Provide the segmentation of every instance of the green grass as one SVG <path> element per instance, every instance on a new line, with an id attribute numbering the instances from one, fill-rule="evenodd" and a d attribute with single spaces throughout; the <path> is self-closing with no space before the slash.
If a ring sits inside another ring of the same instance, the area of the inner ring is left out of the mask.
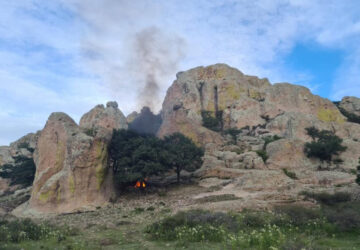
<path id="1" fill-rule="evenodd" d="M 249 211 L 225 213 L 200 210 L 191 210 L 170 214 L 171 210 L 165 206 L 149 206 L 145 209 L 138 209 L 130 208 L 122 210 L 118 209 L 97 211 L 95 218 L 91 213 L 60 217 L 63 223 L 55 227 L 45 222 L 38 223 L 39 228 L 31 223 L 16 222 L 23 231 L 33 227 L 35 231 L 46 226 L 46 233 L 41 237 L 30 240 L 26 239 L 15 242 L 9 241 L 0 243 L 0 249 L 80 249 L 98 250 L 103 249 L 145 249 L 149 250 L 162 249 L 267 249 L 273 248 L 281 249 L 360 249 L 360 224 L 353 223 L 360 215 L 360 205 L 356 202 L 348 201 L 345 194 L 327 195 L 321 194 L 320 197 L 312 194 L 325 203 L 319 208 L 309 208 L 293 205 L 289 205 L 278 207 L 272 212 L 260 211 Z M 69 230 L 60 225 L 76 221 L 86 221 L 82 229 L 74 230 Z M 110 224 L 103 224 L 102 216 L 107 213 L 111 218 L 116 217 Z M 88 223 L 92 223 L 91 227 L 84 226 Z M 11 228 L 16 233 L 16 226 Z M 126 216 L 126 224 L 122 217 Z M 32 225 L 27 228 L 23 225 Z M 3 220 L 1 225 L 6 225 Z M 115 217 L 114 212 L 118 213 Z"/>

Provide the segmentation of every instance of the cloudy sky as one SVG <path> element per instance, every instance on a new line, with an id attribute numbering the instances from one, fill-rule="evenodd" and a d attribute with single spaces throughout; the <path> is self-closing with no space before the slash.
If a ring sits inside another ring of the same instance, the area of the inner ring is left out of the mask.
<path id="1" fill-rule="evenodd" d="M 176 72 L 202 65 L 208 65 L 221 62 L 236 67 L 246 74 L 269 78 L 272 83 L 289 82 L 306 86 L 316 94 L 336 101 L 347 95 L 360 96 L 360 5 L 358 0 L 226 0 L 220 1 L 202 0 L 40 0 L 0 0 L 0 145 L 5 145 L 27 133 L 42 129 L 50 112 L 64 111 L 78 121 L 82 114 L 97 104 L 113 100 L 118 102 L 121 110 L 126 114 L 144 105 L 150 105 L 158 111 L 167 88 L 175 78 Z"/>

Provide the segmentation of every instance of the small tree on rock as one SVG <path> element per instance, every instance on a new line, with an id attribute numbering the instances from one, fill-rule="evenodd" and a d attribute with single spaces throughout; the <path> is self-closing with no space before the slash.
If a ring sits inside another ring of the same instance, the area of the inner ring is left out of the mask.
<path id="1" fill-rule="evenodd" d="M 345 151 L 346 147 L 342 145 L 343 140 L 337 136 L 331 131 L 327 130 L 322 130 L 320 131 L 314 127 L 309 127 L 311 128 L 306 128 L 308 135 L 314 140 L 305 144 L 304 153 L 309 157 L 314 157 L 319 158 L 322 162 L 326 161 L 327 162 L 331 162 L 333 156 Z"/>
<path id="2" fill-rule="evenodd" d="M 164 143 L 166 150 L 166 161 L 169 167 L 176 170 L 177 176 L 177 182 L 180 183 L 180 174 L 181 170 L 191 171 L 195 171 L 197 169 L 201 167 L 202 161 L 201 157 L 202 157 L 204 153 L 202 149 L 196 146 L 192 140 L 186 137 L 180 133 L 175 133 L 171 135 L 164 138 Z"/>

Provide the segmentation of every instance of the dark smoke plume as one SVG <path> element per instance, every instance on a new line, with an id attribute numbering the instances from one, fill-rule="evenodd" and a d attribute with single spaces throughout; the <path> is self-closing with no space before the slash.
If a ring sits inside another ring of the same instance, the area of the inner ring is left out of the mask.
<path id="1" fill-rule="evenodd" d="M 146 106 L 155 111 L 159 109 L 161 103 L 159 94 L 161 87 L 170 83 L 163 82 L 163 79 L 177 71 L 178 64 L 184 55 L 184 41 L 179 37 L 167 35 L 158 28 L 156 27 L 151 27 L 142 30 L 135 35 L 134 48 L 134 56 L 132 64 L 139 80 L 145 82 L 141 89 L 139 89 L 138 100 L 138 106 L 141 107 Z"/>
<path id="2" fill-rule="evenodd" d="M 148 107 L 143 107 L 140 114 L 129 124 L 129 130 L 136 132 L 140 134 L 145 134 L 156 135 L 160 127 L 162 122 L 161 116 L 160 114 L 154 115 Z"/>

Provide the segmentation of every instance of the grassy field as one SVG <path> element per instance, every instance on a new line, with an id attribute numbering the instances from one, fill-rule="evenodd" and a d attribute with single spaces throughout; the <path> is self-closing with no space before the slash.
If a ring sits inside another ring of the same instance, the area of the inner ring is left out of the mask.
<path id="1" fill-rule="evenodd" d="M 175 204 L 170 204 L 170 199 L 159 195 L 159 200 L 155 200 L 146 196 L 141 197 L 135 202 L 122 201 L 117 204 L 91 212 L 62 215 L 47 219 L 33 221 L 29 220 L 18 220 L 14 218 L 4 218 L 0 220 L 0 249 L 127 249 L 282 249 L 286 250 L 301 249 L 360 249 L 360 202 L 350 201 L 350 196 L 344 193 L 339 193 L 334 195 L 322 194 L 305 194 L 308 199 L 317 200 L 321 206 L 317 208 L 309 208 L 292 205 L 277 207 L 272 212 L 266 211 L 218 212 L 202 210 L 184 210 L 185 206 L 177 211 Z"/>

